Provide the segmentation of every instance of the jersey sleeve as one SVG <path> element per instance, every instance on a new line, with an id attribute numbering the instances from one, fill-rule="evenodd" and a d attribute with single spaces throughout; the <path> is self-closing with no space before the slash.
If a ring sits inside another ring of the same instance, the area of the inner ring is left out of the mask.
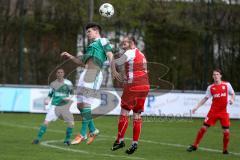
<path id="1" fill-rule="evenodd" d="M 48 97 L 52 98 L 52 97 L 54 93 L 54 88 L 52 86 L 52 82 L 50 85 L 50 89 L 48 95 Z"/>
<path id="2" fill-rule="evenodd" d="M 208 98 L 212 97 L 211 90 L 210 92 L 210 87 L 209 85 L 206 91 L 205 96 L 207 98 Z"/>
<path id="3" fill-rule="evenodd" d="M 233 93 L 234 95 L 234 91 L 230 83 L 227 83 L 228 91 L 228 93 L 232 95 Z"/>
<path id="4" fill-rule="evenodd" d="M 113 50 L 108 39 L 104 38 L 100 38 L 102 39 L 100 41 L 102 45 L 105 52 L 105 53 L 109 52 L 113 52 Z"/>
<path id="5" fill-rule="evenodd" d="M 127 60 L 127 62 L 134 58 L 134 51 L 132 50 L 127 50 L 124 54 L 127 58 L 126 62 Z"/>

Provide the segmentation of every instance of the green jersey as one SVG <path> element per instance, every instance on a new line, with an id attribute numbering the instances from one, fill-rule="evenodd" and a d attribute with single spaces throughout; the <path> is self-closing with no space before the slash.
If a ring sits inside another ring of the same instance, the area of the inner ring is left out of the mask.
<path id="1" fill-rule="evenodd" d="M 71 93 L 72 95 L 73 90 L 73 86 L 71 82 L 72 81 L 70 81 L 66 79 L 65 78 L 63 82 L 58 82 L 60 81 L 56 80 L 52 82 L 51 82 L 50 86 L 50 90 L 48 96 L 53 99 L 52 100 L 51 104 L 57 106 L 62 106 L 67 104 L 69 102 L 65 100 L 62 99 L 69 97 Z"/>
<path id="2" fill-rule="evenodd" d="M 86 64 L 89 59 L 92 58 L 95 64 L 102 68 L 103 64 L 107 59 L 107 57 L 106 53 L 108 52 L 112 52 L 112 47 L 111 47 L 109 42 L 108 39 L 104 38 L 100 38 L 96 39 L 87 46 L 86 52 L 83 57 L 82 61 Z"/>

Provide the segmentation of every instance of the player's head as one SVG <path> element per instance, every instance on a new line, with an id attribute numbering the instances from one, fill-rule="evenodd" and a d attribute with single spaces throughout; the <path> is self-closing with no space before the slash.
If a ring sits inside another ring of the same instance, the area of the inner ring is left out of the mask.
<path id="1" fill-rule="evenodd" d="M 133 49 L 136 48 L 136 41 L 134 37 L 130 36 L 125 36 L 121 42 L 121 46 L 123 50 Z"/>
<path id="2" fill-rule="evenodd" d="M 222 71 L 219 69 L 217 68 L 213 70 L 213 75 L 212 75 L 214 82 L 221 82 L 222 75 Z"/>
<path id="3" fill-rule="evenodd" d="M 64 78 L 65 72 L 64 74 L 64 69 L 62 68 L 58 68 L 56 72 L 56 75 L 57 79 L 62 80 Z"/>
<path id="4" fill-rule="evenodd" d="M 100 37 L 102 28 L 101 27 L 101 26 L 96 23 L 92 22 L 90 23 L 88 23 L 85 28 L 86 29 L 86 33 L 89 40 L 93 40 Z"/>

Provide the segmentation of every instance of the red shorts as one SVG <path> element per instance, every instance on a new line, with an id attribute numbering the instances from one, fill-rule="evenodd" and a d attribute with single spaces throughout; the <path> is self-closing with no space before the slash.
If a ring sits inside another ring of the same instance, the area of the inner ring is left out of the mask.
<path id="1" fill-rule="evenodd" d="M 133 110 L 133 112 L 138 113 L 140 113 L 144 111 L 144 104 L 149 91 L 150 87 L 149 85 L 135 86 L 128 86 L 127 84 L 124 88 L 123 93 L 121 99 L 121 107 L 124 109 L 129 110 Z"/>
<path id="2" fill-rule="evenodd" d="M 230 123 L 229 114 L 227 113 L 221 113 L 217 114 L 208 114 L 204 121 L 204 124 L 211 126 L 215 125 L 216 121 L 219 120 L 220 120 L 220 122 L 223 128 L 224 127 L 228 127 L 226 128 L 230 127 Z"/>

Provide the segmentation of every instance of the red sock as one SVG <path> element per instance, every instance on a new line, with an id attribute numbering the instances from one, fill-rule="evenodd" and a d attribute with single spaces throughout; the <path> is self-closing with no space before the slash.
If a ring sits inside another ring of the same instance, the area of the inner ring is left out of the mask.
<path id="1" fill-rule="evenodd" d="M 193 145 L 193 146 L 198 147 L 199 144 L 207 129 L 204 127 L 200 128 L 200 130 L 198 132 L 197 136 Z"/>
<path id="2" fill-rule="evenodd" d="M 229 131 L 225 131 L 223 134 L 223 151 L 226 151 L 228 147 L 229 142 L 230 132 Z"/>
<path id="3" fill-rule="evenodd" d="M 139 139 L 141 131 L 142 125 L 142 119 L 141 118 L 139 119 L 134 119 L 133 124 L 133 142 L 137 142 Z"/>
<path id="4" fill-rule="evenodd" d="M 122 114 L 119 118 L 118 127 L 118 131 L 117 140 L 119 143 L 119 140 L 123 140 L 124 138 L 124 136 L 128 126 L 128 116 L 124 116 Z"/>

